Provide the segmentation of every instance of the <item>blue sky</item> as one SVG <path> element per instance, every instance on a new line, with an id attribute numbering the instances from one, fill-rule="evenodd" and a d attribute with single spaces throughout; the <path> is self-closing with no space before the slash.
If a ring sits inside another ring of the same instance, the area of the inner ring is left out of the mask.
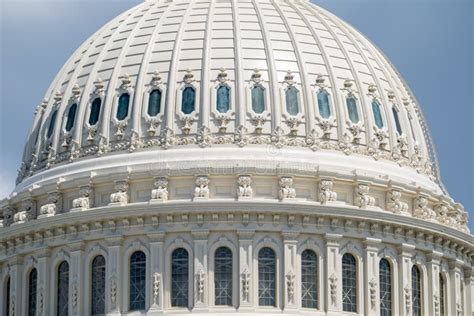
<path id="1" fill-rule="evenodd" d="M 473 78 L 473 29 L 474 1 L 468 0 L 312 0 L 317 4 L 331 11 L 357 28 L 382 49 L 405 78 L 421 105 L 427 119 L 438 151 L 443 181 L 454 199 L 462 203 L 471 214 L 470 227 L 474 231 L 473 181 L 474 177 Z M 65 61 L 85 39 L 110 19 L 141 1 L 134 0 L 0 0 L 0 198 L 9 194 L 13 188 L 23 149 L 25 138 L 32 121 L 34 109 L 41 101 L 48 86 Z"/>

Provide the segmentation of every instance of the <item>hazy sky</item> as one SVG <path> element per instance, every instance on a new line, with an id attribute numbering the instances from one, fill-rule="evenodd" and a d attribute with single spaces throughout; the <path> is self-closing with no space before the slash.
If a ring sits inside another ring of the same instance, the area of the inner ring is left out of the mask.
<path id="1" fill-rule="evenodd" d="M 427 119 L 438 151 L 443 181 L 454 199 L 462 203 L 471 214 L 470 227 L 474 230 L 473 180 L 474 176 L 473 159 L 474 142 L 473 113 L 473 31 L 474 1 L 470 0 L 312 0 L 317 4 L 331 11 L 357 28 L 383 50 L 407 81 L 421 105 Z M 0 198 L 9 194 L 13 188 L 26 136 L 32 121 L 34 109 L 41 101 L 50 83 L 65 61 L 86 38 L 108 21 L 130 7 L 141 2 L 140 0 L 0 0 L 0 156 Z"/>

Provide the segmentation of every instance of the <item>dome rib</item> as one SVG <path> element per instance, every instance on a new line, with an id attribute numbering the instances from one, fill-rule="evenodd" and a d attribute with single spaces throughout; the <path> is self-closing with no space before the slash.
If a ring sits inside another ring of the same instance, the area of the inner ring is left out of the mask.
<path id="1" fill-rule="evenodd" d="M 203 50 L 202 59 L 201 82 L 201 91 L 200 98 L 201 98 L 199 111 L 200 115 L 201 126 L 210 127 L 210 106 L 211 108 L 210 95 L 206 92 L 209 88 L 210 82 L 210 67 L 211 45 L 213 17 L 213 9 L 214 7 L 210 1 L 209 3 L 209 7 L 207 16 Z"/>
<path id="2" fill-rule="evenodd" d="M 235 66 L 235 79 L 236 85 L 235 102 L 237 104 L 245 104 L 245 98 L 243 97 L 245 94 L 245 83 L 244 72 L 241 61 L 243 60 L 243 56 L 242 49 L 240 33 L 240 21 L 238 11 L 238 7 L 237 0 L 230 0 L 231 4 L 232 14 L 233 20 L 234 52 L 235 56 L 234 60 Z M 246 107 L 242 106 L 237 106 L 236 117 L 236 127 L 245 126 L 246 118 Z"/>

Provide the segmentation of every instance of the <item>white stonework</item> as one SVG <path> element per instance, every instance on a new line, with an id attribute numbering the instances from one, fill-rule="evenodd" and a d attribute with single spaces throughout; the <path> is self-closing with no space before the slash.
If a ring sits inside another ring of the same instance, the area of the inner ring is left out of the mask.
<path id="1" fill-rule="evenodd" d="M 0 309 L 0 315 L 27 315 L 30 300 L 28 283 L 31 272 L 36 268 L 36 315 L 55 315 L 58 302 L 58 269 L 61 262 L 68 262 L 67 306 L 70 315 L 89 315 L 98 295 L 93 292 L 92 263 L 99 255 L 105 259 L 100 301 L 106 315 L 225 314 L 381 315 L 380 261 L 385 258 L 391 267 L 391 315 L 413 316 L 412 270 L 415 265 L 420 271 L 422 316 L 439 315 L 444 305 L 444 315 L 472 316 L 474 296 L 474 239 L 467 227 L 467 212 L 449 196 L 441 181 L 435 151 L 420 106 L 402 78 L 385 56 L 359 32 L 327 11 L 304 0 L 161 1 L 147 0 L 111 21 L 80 46 L 58 74 L 35 112 L 14 192 L 0 203 Z M 270 247 L 274 254 L 274 305 L 262 307 L 259 252 Z M 345 284 L 342 259 L 348 253 L 355 258 L 355 313 L 344 312 Z M 131 256 L 138 251 L 144 254 L 142 265 L 143 306 L 133 311 L 130 295 L 136 290 L 130 281 Z M 185 249 L 188 257 L 180 290 L 188 295 L 175 307 L 172 255 L 176 249 Z M 304 252 L 311 250 L 316 256 L 315 262 L 313 307 L 305 306 L 304 271 Z M 233 254 L 226 262 L 230 276 L 219 284 L 218 250 L 224 247 Z M 194 108 L 183 110 L 184 91 L 194 90 Z M 218 107 L 219 88 L 230 91 L 227 107 Z M 73 127 L 65 131 L 71 105 L 78 104 Z M 262 108 L 253 108 L 253 88 L 263 94 Z M 219 304 L 222 283 L 231 296 L 224 306 Z M 328 114 L 321 110 L 319 93 L 328 96 Z M 348 101 L 354 98 L 359 120 L 349 114 Z M 378 102 L 383 126 L 375 118 L 371 102 Z M 129 106 L 119 111 L 119 99 L 128 93 Z M 49 137 L 48 126 L 54 112 L 58 117 Z M 92 108 L 99 100 L 101 105 L 94 124 Z M 398 113 L 402 134 L 397 131 L 393 109 Z M 291 98 L 287 95 L 294 88 L 298 92 Z M 151 102 L 153 92 L 161 97 Z"/>

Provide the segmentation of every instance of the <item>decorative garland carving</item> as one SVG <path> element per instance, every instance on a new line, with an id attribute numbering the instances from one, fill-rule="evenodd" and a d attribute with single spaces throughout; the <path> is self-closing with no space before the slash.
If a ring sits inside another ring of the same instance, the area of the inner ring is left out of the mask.
<path id="1" fill-rule="evenodd" d="M 296 192 L 294 188 L 293 187 L 293 178 L 291 177 L 281 177 L 279 182 L 280 186 L 279 196 L 280 200 L 292 199 L 296 198 Z"/>
<path id="2" fill-rule="evenodd" d="M 242 300 L 248 302 L 250 301 L 250 273 L 247 267 L 245 267 L 241 274 L 242 290 Z"/>
<path id="3" fill-rule="evenodd" d="M 337 193 L 333 191 L 332 192 L 333 186 L 333 180 L 331 179 L 324 179 L 324 178 L 320 180 L 319 185 L 319 200 L 321 204 L 325 204 L 329 202 L 333 202 L 337 200 Z"/>
<path id="4" fill-rule="evenodd" d="M 370 207 L 375 205 L 375 198 L 369 195 L 369 191 L 370 189 L 369 184 L 365 183 L 358 183 L 355 192 L 355 203 L 359 208 L 363 208 Z"/>
<path id="5" fill-rule="evenodd" d="M 151 197 L 152 201 L 164 201 L 168 200 L 168 179 L 165 177 L 159 177 L 155 179 L 155 184 L 154 182 L 155 189 L 153 189 L 151 193 Z"/>
<path id="6" fill-rule="evenodd" d="M 239 176 L 238 180 L 238 184 L 239 186 L 237 192 L 239 198 L 251 198 L 253 194 L 253 191 L 251 186 L 252 180 L 250 176 Z"/>

